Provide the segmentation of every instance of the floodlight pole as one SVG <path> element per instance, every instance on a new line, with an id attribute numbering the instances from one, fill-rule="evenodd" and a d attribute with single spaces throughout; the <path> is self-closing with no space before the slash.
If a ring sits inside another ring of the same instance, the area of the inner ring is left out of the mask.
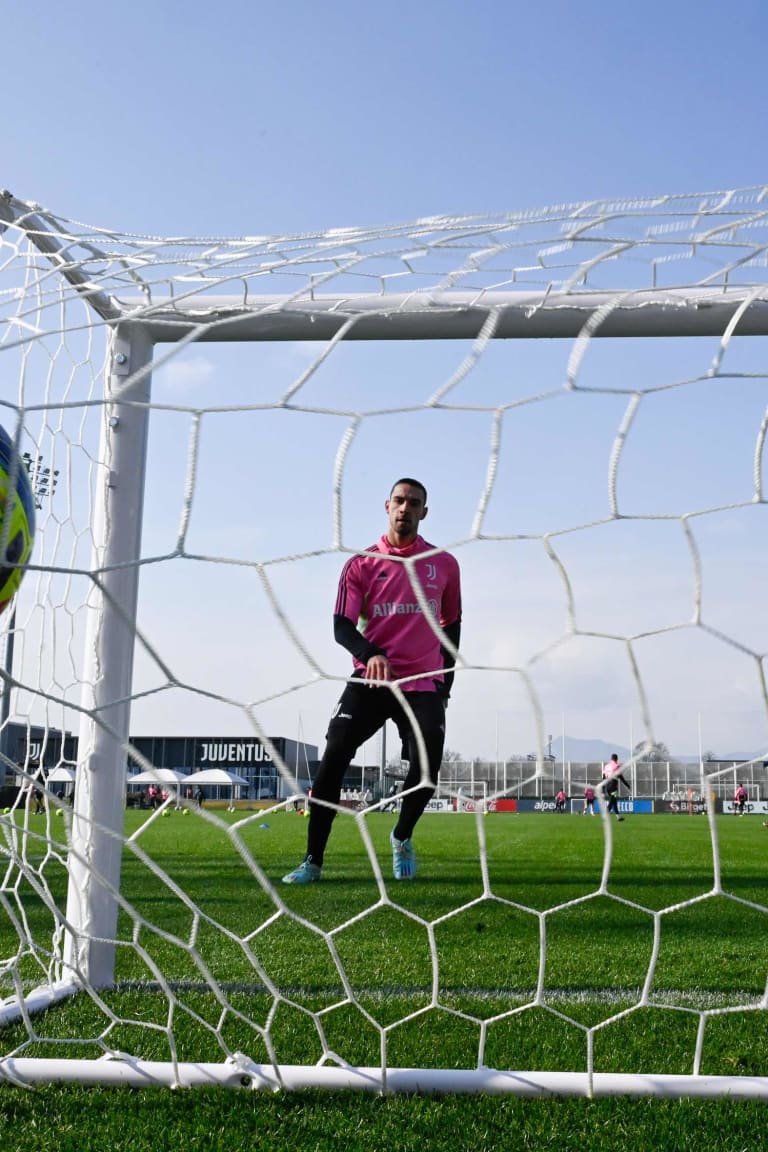
<path id="1" fill-rule="evenodd" d="M 11 683 L 13 671 L 15 634 L 16 628 L 16 605 L 14 601 L 6 636 L 4 666 L 4 679 L 0 712 L 0 724 L 2 728 L 0 736 L 0 754 L 5 776 L 10 760 L 10 737 L 9 726 Z"/>
<path id="2" fill-rule="evenodd" d="M 381 795 L 384 794 L 386 775 L 387 747 L 386 744 L 386 720 L 381 729 L 380 753 L 379 772 L 379 787 Z"/>

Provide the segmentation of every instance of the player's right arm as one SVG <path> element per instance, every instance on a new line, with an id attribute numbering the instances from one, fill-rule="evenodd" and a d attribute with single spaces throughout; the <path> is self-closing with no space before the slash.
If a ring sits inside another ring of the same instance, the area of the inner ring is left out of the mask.
<path id="1" fill-rule="evenodd" d="M 354 656 L 358 662 L 365 665 L 365 679 L 371 681 L 392 681 L 392 669 L 388 659 L 384 652 L 369 642 L 347 617 L 334 614 L 334 636 L 337 642 Z"/>
<path id="2" fill-rule="evenodd" d="M 333 620 L 334 636 L 335 640 L 360 662 L 366 664 L 376 657 L 386 659 L 385 653 L 375 645 L 368 641 L 351 620 L 344 615 L 334 614 Z"/>
<path id="3" fill-rule="evenodd" d="M 374 680 L 391 680 L 391 668 L 384 650 L 367 639 L 356 624 L 365 609 L 365 595 L 361 580 L 361 565 L 357 563 L 358 557 L 353 557 L 345 565 L 340 578 L 333 620 L 334 637 L 337 643 L 348 651 L 358 663 L 366 666 L 366 678 Z"/>

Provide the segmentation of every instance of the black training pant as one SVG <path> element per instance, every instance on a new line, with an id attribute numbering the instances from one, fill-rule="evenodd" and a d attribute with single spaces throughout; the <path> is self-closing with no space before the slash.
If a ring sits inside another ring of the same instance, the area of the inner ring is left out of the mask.
<path id="1" fill-rule="evenodd" d="M 317 865 L 322 865 L 325 848 L 336 813 L 333 809 L 313 802 L 319 800 L 338 806 L 344 777 L 358 749 L 390 719 L 395 722 L 408 755 L 409 769 L 401 791 L 416 790 L 403 797 L 399 819 L 394 831 L 399 840 L 408 839 L 434 792 L 442 759 L 445 736 L 445 707 L 442 697 L 436 692 L 409 691 L 405 694 L 423 738 L 427 760 L 423 771 L 416 736 L 408 716 L 394 693 L 388 687 L 374 687 L 360 681 L 353 681 L 347 685 L 329 723 L 324 753 L 312 786 L 307 853 Z M 430 781 L 421 788 L 416 787 L 422 779 Z"/>

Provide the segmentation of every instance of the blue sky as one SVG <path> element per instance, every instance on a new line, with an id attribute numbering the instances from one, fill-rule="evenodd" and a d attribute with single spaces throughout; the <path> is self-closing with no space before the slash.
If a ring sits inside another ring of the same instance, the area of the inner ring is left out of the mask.
<path id="1" fill-rule="evenodd" d="M 354 225 L 380 225 L 444 213 L 511 212 L 591 199 L 735 188 L 766 183 L 764 59 L 768 14 L 764 4 L 614 3 L 414 2 L 158 3 L 58 5 L 42 0 L 32 24 L 17 5 L 3 13 L 0 75 L 5 107 L 0 185 L 65 217 L 144 236 L 293 234 Z M 308 418 L 291 426 L 290 473 L 275 493 L 268 480 L 285 463 L 283 413 L 269 413 L 258 426 L 222 417 L 200 459 L 208 492 L 217 489 L 222 444 L 231 458 L 233 495 L 224 517 L 225 551 L 249 559 L 288 553 L 286 528 L 307 547 L 328 547 L 331 468 L 344 422 Z M 725 420 L 722 394 L 702 388 L 691 408 L 671 392 L 644 406 L 621 477 L 627 501 L 677 513 L 749 498 L 755 430 L 765 409 L 764 379 L 734 385 Z M 424 474 L 431 491 L 430 537 L 441 544 L 468 536 L 487 461 L 490 423 L 482 414 L 436 425 L 434 415 L 369 424 L 353 456 L 345 509 L 352 546 L 367 546 L 384 527 L 382 502 L 394 473 Z M 171 565 L 147 571 L 142 624 L 189 676 L 245 700 L 299 681 L 306 671 L 286 656 L 256 589 L 233 583 L 225 604 L 184 585 Z M 489 511 L 489 528 L 502 533 L 551 530 L 562 522 L 564 497 L 577 501 L 576 522 L 587 523 L 605 494 L 606 465 L 624 402 L 584 397 L 574 422 L 533 406 L 514 430 L 515 451 L 503 460 L 502 499 Z M 753 661 L 698 634 L 668 632 L 649 655 L 647 673 L 658 686 L 656 736 L 683 754 L 696 751 L 703 712 L 703 746 L 725 755 L 768 745 Z M 183 492 L 189 405 L 248 402 L 296 376 L 309 354 L 300 346 L 243 351 L 207 346 L 157 372 L 154 397 L 181 410 L 156 416 L 149 488 L 174 497 L 148 500 L 144 554 L 160 554 L 174 544 Z M 691 579 L 679 522 L 655 522 L 633 537 L 595 529 L 563 543 L 580 602 L 595 629 L 665 626 L 691 616 Z M 503 545 L 491 559 L 483 544 L 464 550 L 466 651 L 470 662 L 509 669 L 563 633 L 565 618 L 539 547 Z M 571 646 L 557 671 L 541 664 L 546 729 L 629 744 L 642 725 L 615 646 L 585 640 Z M 700 536 L 714 625 L 762 654 L 768 647 L 760 606 L 766 519 L 757 508 L 706 520 Z M 469 671 L 451 707 L 449 744 L 467 756 L 532 751 L 536 737 L 519 677 Z M 317 386 L 340 407 L 361 388 L 396 405 L 425 400 L 461 359 L 456 346 L 419 352 L 405 373 L 393 350 L 344 349 Z M 331 677 L 346 674 L 347 657 L 330 642 L 330 614 L 340 559 L 331 554 L 303 568 L 284 566 L 280 593 Z M 235 708 L 201 709 L 174 690 L 137 706 L 134 732 L 242 731 L 246 718 Z M 526 347 L 493 347 L 471 387 L 476 398 L 502 378 L 562 381 L 569 351 L 560 341 L 534 359 Z M 338 685 L 327 681 L 260 712 L 269 731 L 319 742 Z M 715 345 L 685 343 L 632 366 L 650 381 L 704 372 Z M 606 345 L 585 368 L 599 384 L 625 370 L 625 350 Z M 260 459 L 261 485 L 253 496 L 235 460 Z M 767 352 L 750 348 L 750 371 L 764 372 Z M 169 618 L 169 598 L 187 615 Z"/>
<path id="2" fill-rule="evenodd" d="M 541 6 L 508 1 L 312 2 L 206 4 L 139 0 L 130 7 L 79 0 L 65 6 L 41 0 L 33 29 L 18 5 L 3 12 L 2 85 L 4 90 L 3 181 L 15 194 L 95 224 L 158 234 L 279 233 L 400 220 L 440 213 L 515 210 L 574 200 L 759 184 L 764 178 L 761 143 L 765 112 L 764 55 L 768 15 L 759 0 L 725 8 L 712 0 L 634 5 L 556 0 Z"/>

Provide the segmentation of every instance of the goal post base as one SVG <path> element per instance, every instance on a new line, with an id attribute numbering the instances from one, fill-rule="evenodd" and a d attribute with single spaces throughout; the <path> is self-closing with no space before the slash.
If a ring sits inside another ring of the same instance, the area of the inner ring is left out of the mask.
<path id="1" fill-rule="evenodd" d="M 81 992 L 82 984 L 69 980 L 39 987 L 26 994 L 22 1002 L 15 996 L 0 1001 L 0 1028 L 22 1018 L 27 1014 L 31 1015 L 43 1011 L 64 1000 Z"/>
<path id="2" fill-rule="evenodd" d="M 641 1075 L 602 1073 L 519 1072 L 478 1069 L 474 1070 L 358 1067 L 256 1065 L 241 1057 L 221 1064 L 124 1061 L 119 1059 L 75 1060 L 9 1058 L 0 1062 L 0 1079 L 19 1084 L 60 1083 L 138 1088 L 147 1087 L 201 1088 L 206 1087 L 294 1092 L 311 1090 L 354 1091 L 384 1095 L 407 1094 L 438 1095 L 506 1095 L 520 1097 L 633 1097 L 768 1100 L 768 1077 L 658 1075 Z"/>

